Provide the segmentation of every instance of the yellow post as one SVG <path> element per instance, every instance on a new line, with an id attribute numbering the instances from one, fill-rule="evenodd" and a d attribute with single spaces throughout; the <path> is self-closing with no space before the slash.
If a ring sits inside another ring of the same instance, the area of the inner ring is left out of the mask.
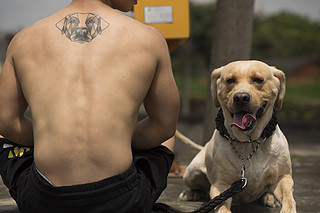
<path id="1" fill-rule="evenodd" d="M 134 18 L 141 22 L 157 28 L 163 35 L 166 39 L 168 43 L 170 51 L 172 51 L 181 43 L 190 37 L 190 33 L 189 0 L 138 0 L 138 4 L 134 6 Z"/>

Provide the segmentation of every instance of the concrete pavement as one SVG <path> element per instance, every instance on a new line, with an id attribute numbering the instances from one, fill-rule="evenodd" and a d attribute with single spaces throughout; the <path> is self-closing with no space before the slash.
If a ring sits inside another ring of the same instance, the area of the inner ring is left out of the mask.
<path id="1" fill-rule="evenodd" d="M 320 146 L 319 131 L 317 128 L 313 129 L 303 129 L 299 128 L 295 129 L 289 128 L 284 128 L 283 130 L 287 137 L 289 142 L 293 165 L 293 175 L 295 183 L 295 188 L 294 195 L 297 205 L 297 211 L 300 213 L 320 213 Z M 197 202 L 179 201 L 178 198 L 180 192 L 186 189 L 181 178 L 168 178 L 168 186 L 161 196 L 159 201 L 167 204 L 183 211 L 191 211 L 201 206 L 202 202 Z M 191 160 L 197 151 L 178 141 L 176 142 L 176 161 L 181 167 L 185 167 Z M 8 191 L 0 180 L 0 213 L 19 213 L 19 212 L 14 202 L 10 197 Z M 232 207 L 233 212 L 238 213 L 246 212 L 247 213 L 276 213 L 280 212 L 280 208 L 270 208 L 261 206 L 258 201 L 253 203 L 235 207 Z M 177 126 L 179 130 L 195 141 L 201 141 L 200 136 L 202 132 L 202 128 L 201 124 L 189 124 L 181 123 Z"/>

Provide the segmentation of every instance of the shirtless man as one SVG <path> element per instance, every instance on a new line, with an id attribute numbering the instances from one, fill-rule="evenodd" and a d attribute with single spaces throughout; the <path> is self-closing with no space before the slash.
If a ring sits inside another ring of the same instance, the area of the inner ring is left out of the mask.
<path id="1" fill-rule="evenodd" d="M 153 204 L 166 185 L 166 177 L 173 159 L 172 152 L 160 144 L 174 135 L 179 109 L 179 97 L 173 76 L 169 54 L 165 40 L 158 31 L 114 10 L 130 11 L 136 0 L 73 0 L 69 6 L 23 30 L 15 36 L 8 48 L 6 60 L 0 78 L 0 134 L 7 138 L 0 141 L 0 171 L 3 179 L 22 212 L 150 212 Z M 137 123 L 138 109 L 143 102 L 149 116 Z M 32 120 L 25 118 L 24 113 L 29 105 L 32 115 Z"/>

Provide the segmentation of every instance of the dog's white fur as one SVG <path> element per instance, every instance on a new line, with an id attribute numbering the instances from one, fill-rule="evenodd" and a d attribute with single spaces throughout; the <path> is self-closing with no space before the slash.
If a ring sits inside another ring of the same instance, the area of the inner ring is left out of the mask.
<path id="1" fill-rule="evenodd" d="M 199 153 L 195 157 L 187 168 L 184 177 L 184 182 L 189 188 L 180 194 L 180 199 L 185 200 L 198 200 L 210 190 L 210 197 L 213 198 L 230 187 L 232 183 L 240 178 L 241 165 L 245 164 L 246 168 L 245 173 L 248 183 L 243 192 L 240 193 L 229 199 L 216 209 L 217 212 L 230 212 L 231 203 L 235 205 L 255 201 L 261 197 L 264 205 L 271 207 L 276 207 L 281 206 L 281 212 L 286 213 L 292 213 L 296 212 L 296 205 L 293 196 L 293 182 L 290 155 L 287 140 L 277 125 L 276 130 L 266 141 L 262 142 L 259 148 L 253 155 L 250 161 L 245 160 L 241 161 L 230 145 L 230 141 L 220 135 L 216 129 L 211 139 Z M 280 110 L 281 109 L 285 91 L 285 76 L 283 72 L 262 62 L 256 61 L 237 61 L 231 63 L 212 72 L 211 91 L 213 100 L 216 106 L 222 108 L 225 120 L 224 125 L 231 137 L 240 141 L 232 143 L 245 159 L 252 151 L 252 144 L 245 141 L 250 140 L 262 140 L 260 136 L 263 130 L 270 120 L 274 109 Z M 250 101 L 245 107 L 247 111 L 254 112 L 263 109 L 263 113 L 257 120 L 252 129 L 241 131 L 238 127 L 229 127 L 233 121 L 232 114 L 238 110 L 233 98 L 235 94 L 240 92 L 244 92 L 250 95 Z"/>

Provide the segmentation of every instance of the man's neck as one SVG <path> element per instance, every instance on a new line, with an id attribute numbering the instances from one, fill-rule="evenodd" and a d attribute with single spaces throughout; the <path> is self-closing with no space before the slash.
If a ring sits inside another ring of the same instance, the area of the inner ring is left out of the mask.
<path id="1" fill-rule="evenodd" d="M 69 5 L 76 5 L 87 6 L 91 5 L 90 6 L 94 5 L 103 6 L 103 5 L 107 6 L 112 7 L 112 2 L 109 0 L 72 0 L 71 4 Z"/>

